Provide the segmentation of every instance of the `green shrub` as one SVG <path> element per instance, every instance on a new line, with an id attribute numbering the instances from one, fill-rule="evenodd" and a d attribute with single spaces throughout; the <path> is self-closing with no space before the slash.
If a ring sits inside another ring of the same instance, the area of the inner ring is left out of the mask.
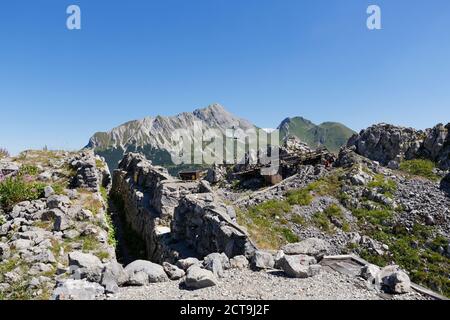
<path id="1" fill-rule="evenodd" d="M 105 166 L 104 162 L 98 159 L 96 159 L 95 164 L 96 162 L 96 167 L 99 169 L 104 169 L 105 167 Z"/>
<path id="2" fill-rule="evenodd" d="M 325 232 L 329 232 L 332 230 L 332 226 L 327 215 L 323 213 L 317 212 L 312 216 L 312 220 L 315 226 Z"/>
<path id="3" fill-rule="evenodd" d="M 286 213 L 290 212 L 292 209 L 289 203 L 285 201 L 271 200 L 270 200 L 256 206 L 252 208 L 250 208 L 250 211 L 252 211 L 253 215 L 261 215 L 265 217 L 275 218 L 277 216 L 281 217 L 282 216 Z"/>
<path id="4" fill-rule="evenodd" d="M 24 175 L 35 176 L 39 174 L 39 170 L 36 166 L 32 165 L 23 165 L 20 169 L 19 173 L 20 175 Z"/>
<path id="5" fill-rule="evenodd" d="M 291 229 L 287 228 L 282 228 L 280 231 L 284 238 L 288 243 L 295 243 L 299 241 L 299 237 L 294 233 L 293 232 Z"/>
<path id="6" fill-rule="evenodd" d="M 419 176 L 435 181 L 439 179 L 439 178 L 433 171 L 436 167 L 435 163 L 429 160 L 419 159 L 410 160 L 404 161 L 400 164 L 400 170 L 408 173 L 412 175 Z"/>
<path id="7" fill-rule="evenodd" d="M 9 157 L 10 156 L 9 152 L 5 149 L 4 148 L 0 148 L 0 159 Z"/>
<path id="8" fill-rule="evenodd" d="M 43 196 L 45 185 L 41 183 L 31 182 L 27 182 L 21 177 L 10 177 L 0 183 L 0 204 L 9 211 L 12 207 L 18 203 L 25 201 L 37 200 Z"/>
<path id="9" fill-rule="evenodd" d="M 370 223 L 374 225 L 381 225 L 392 218 L 392 211 L 385 209 L 374 210 L 360 209 L 354 209 L 352 212 L 353 215 L 358 218 L 361 222 L 365 222 Z"/>
<path id="10" fill-rule="evenodd" d="M 397 189 L 397 184 L 392 180 L 384 177 L 383 175 L 379 174 L 380 175 L 375 175 L 374 180 L 369 183 L 368 186 L 370 188 L 376 188 L 380 189 L 382 194 L 388 196 L 392 198 L 393 194 Z"/>
<path id="11" fill-rule="evenodd" d="M 311 204 L 313 197 L 308 189 L 301 189 L 297 190 L 292 190 L 286 193 L 288 203 L 291 205 L 296 205 L 305 206 Z"/>
<path id="12" fill-rule="evenodd" d="M 101 188 L 100 186 L 100 192 L 102 196 L 102 197 L 106 204 L 108 201 L 108 192 L 106 188 L 102 186 Z"/>
<path id="13" fill-rule="evenodd" d="M 339 169 L 334 172 L 308 185 L 307 190 L 312 191 L 319 196 L 332 196 L 338 198 L 341 192 L 342 182 L 340 177 L 343 171 Z"/>

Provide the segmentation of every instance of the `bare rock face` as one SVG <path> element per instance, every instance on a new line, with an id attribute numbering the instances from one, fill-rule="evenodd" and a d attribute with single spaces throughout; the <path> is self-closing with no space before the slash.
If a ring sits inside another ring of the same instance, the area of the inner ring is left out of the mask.
<path id="1" fill-rule="evenodd" d="M 424 156 L 436 162 L 442 170 L 446 170 L 450 169 L 450 132 L 449 134 L 450 126 L 450 122 L 446 126 L 439 124 L 431 129 L 427 130 L 427 135 L 425 140 L 423 143 L 423 147 L 422 152 Z"/>

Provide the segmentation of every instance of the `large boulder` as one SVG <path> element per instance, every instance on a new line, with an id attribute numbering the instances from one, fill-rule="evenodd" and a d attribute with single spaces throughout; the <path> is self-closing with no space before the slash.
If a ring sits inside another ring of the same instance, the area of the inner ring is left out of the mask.
<path id="1" fill-rule="evenodd" d="M 96 283 L 89 282 L 85 280 L 80 280 L 68 279 L 58 285 L 54 290 L 52 296 L 52 300 L 94 300 L 98 298 L 103 296 L 104 292 L 104 287 Z"/>
<path id="2" fill-rule="evenodd" d="M 360 276 L 364 279 L 368 281 L 369 283 L 374 284 L 377 275 L 380 271 L 380 267 L 377 266 L 372 264 L 367 264 L 361 268 L 361 271 Z"/>
<path id="3" fill-rule="evenodd" d="M 314 257 L 303 255 L 285 255 L 280 259 L 279 264 L 280 268 L 284 271 L 287 276 L 297 278 L 305 278 L 313 276 L 319 273 L 321 268 L 319 264 L 318 266 Z"/>
<path id="4" fill-rule="evenodd" d="M 186 287 L 192 289 L 200 289 L 217 285 L 217 281 L 215 275 L 211 271 L 204 269 L 197 265 L 194 265 L 188 269 L 186 274 L 185 283 Z"/>
<path id="5" fill-rule="evenodd" d="M 68 254 L 69 262 L 69 266 L 72 273 L 72 277 L 76 279 L 87 279 L 93 282 L 100 282 L 101 280 L 102 274 L 104 267 L 102 263 L 99 258 L 91 254 L 87 254 L 79 251 L 75 251 Z"/>
<path id="6" fill-rule="evenodd" d="M 253 261 L 253 266 L 257 268 L 258 269 L 273 269 L 275 265 L 275 261 L 273 255 L 269 252 L 258 250 L 254 252 Z"/>
<path id="7" fill-rule="evenodd" d="M 142 286 L 147 285 L 151 283 L 164 282 L 169 280 L 168 276 L 161 265 L 156 264 L 149 261 L 141 260 L 137 260 L 126 266 L 125 270 L 129 276 L 128 285 Z"/>
<path id="8" fill-rule="evenodd" d="M 230 268 L 230 263 L 228 258 L 223 252 L 222 254 L 216 253 L 212 253 L 205 257 L 203 263 L 204 267 L 208 270 L 212 271 L 216 277 L 222 277 L 225 270 Z"/>
<path id="9" fill-rule="evenodd" d="M 167 262 L 164 262 L 163 265 L 164 270 L 167 274 L 171 280 L 176 280 L 180 279 L 185 276 L 185 271 L 179 268 L 178 267 Z"/>
<path id="10" fill-rule="evenodd" d="M 129 278 L 127 273 L 124 269 L 121 264 L 115 261 L 110 261 L 105 267 L 104 272 L 107 272 L 111 274 L 114 278 L 117 284 L 120 286 L 124 285 L 128 280 Z"/>
<path id="11" fill-rule="evenodd" d="M 240 256 L 236 256 L 230 259 L 230 268 L 241 269 L 248 269 L 249 265 L 249 261 L 248 260 L 245 256 L 241 255 Z"/>
<path id="12" fill-rule="evenodd" d="M 310 238 L 304 240 L 297 243 L 293 243 L 285 245 L 281 250 L 287 255 L 307 255 L 315 257 L 316 259 L 320 259 L 329 252 L 330 248 L 329 243 L 324 240 L 315 238 Z"/>
<path id="13" fill-rule="evenodd" d="M 108 293 L 115 293 L 119 290 L 119 286 L 114 275 L 113 275 L 111 271 L 107 270 L 103 272 L 100 284 L 105 288 L 105 292 Z"/>
<path id="14" fill-rule="evenodd" d="M 379 289 L 389 293 L 397 294 L 401 294 L 406 293 L 411 291 L 411 282 L 409 276 L 396 265 L 392 265 L 383 268 L 378 272 L 375 278 L 375 283 Z"/>
<path id="15" fill-rule="evenodd" d="M 178 267 L 185 271 L 191 267 L 192 266 L 197 264 L 201 264 L 201 263 L 197 258 L 189 257 L 191 258 L 182 259 L 178 260 L 176 264 L 177 266 Z"/>

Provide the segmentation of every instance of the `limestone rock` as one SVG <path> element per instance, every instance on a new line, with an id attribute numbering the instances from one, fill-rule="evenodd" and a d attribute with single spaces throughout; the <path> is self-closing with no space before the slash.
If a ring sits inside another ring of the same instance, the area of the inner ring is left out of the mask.
<path id="1" fill-rule="evenodd" d="M 320 271 L 320 267 L 317 266 L 315 258 L 309 256 L 303 255 L 286 255 L 280 260 L 279 264 L 281 268 L 288 276 L 298 278 L 306 278 L 318 274 Z"/>
<path id="2" fill-rule="evenodd" d="M 230 260 L 230 266 L 231 268 L 240 269 L 245 269 L 249 268 L 249 263 L 248 259 L 244 256 L 240 255 L 241 256 L 236 256 L 231 259 Z"/>
<path id="3" fill-rule="evenodd" d="M 212 271 L 200 268 L 198 265 L 194 265 L 187 270 L 185 282 L 186 287 L 192 289 L 200 289 L 217 285 L 217 281 Z"/>
<path id="4" fill-rule="evenodd" d="M 315 257 L 318 259 L 322 257 L 328 253 L 330 249 L 330 245 L 325 241 L 320 239 L 314 238 L 310 238 L 305 240 L 304 240 L 297 243 L 293 243 L 285 245 L 281 250 L 287 255 L 307 255 Z"/>
<path id="5" fill-rule="evenodd" d="M 181 268 L 181 269 L 186 271 L 188 269 L 192 266 L 198 264 L 200 264 L 200 261 L 196 258 L 192 258 L 192 257 L 190 258 L 182 259 L 178 260 L 177 264 L 177 267 Z"/>
<path id="6" fill-rule="evenodd" d="M 52 300 L 94 300 L 100 297 L 104 294 L 104 289 L 100 284 L 96 283 L 89 282 L 85 280 L 78 280 L 68 279 L 58 285 L 58 287 L 54 289 L 52 296 Z"/>
<path id="7" fill-rule="evenodd" d="M 223 254 L 222 255 L 218 253 L 212 253 L 204 258 L 203 264 L 205 268 L 206 269 L 212 271 L 216 277 L 222 277 L 224 273 L 224 270 L 229 268 L 229 260 L 227 256 Z"/>
<path id="8" fill-rule="evenodd" d="M 123 285 L 128 281 L 129 277 L 127 273 L 121 264 L 115 261 L 110 261 L 105 267 L 104 272 L 107 272 L 111 274 L 114 278 L 116 282 L 119 286 Z"/>
<path id="9" fill-rule="evenodd" d="M 167 262 L 164 262 L 163 265 L 164 270 L 167 274 L 171 280 L 176 280 L 180 279 L 185 276 L 185 271 L 179 268 L 178 267 Z"/>
<path id="10" fill-rule="evenodd" d="M 270 269 L 274 268 L 275 264 L 274 258 L 272 254 L 268 252 L 258 250 L 258 251 L 255 252 L 253 259 L 253 264 L 256 268 L 261 269 Z"/>
<path id="11" fill-rule="evenodd" d="M 397 266 L 391 265 L 381 269 L 376 276 L 375 281 L 376 285 L 381 289 L 390 293 L 399 294 L 407 293 L 411 291 L 411 284 L 409 276 L 404 272 Z"/>
<path id="12" fill-rule="evenodd" d="M 129 279 L 127 283 L 131 285 L 141 286 L 149 284 L 149 283 L 164 282 L 169 280 L 167 275 L 164 270 L 162 266 L 158 265 L 149 261 L 141 260 L 137 260 L 126 266 L 125 271 L 128 275 Z"/>

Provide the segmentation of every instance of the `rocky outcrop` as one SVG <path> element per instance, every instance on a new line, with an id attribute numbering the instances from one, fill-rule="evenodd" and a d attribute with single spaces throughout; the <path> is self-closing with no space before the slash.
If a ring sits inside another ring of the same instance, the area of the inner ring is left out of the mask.
<path id="1" fill-rule="evenodd" d="M 450 124 L 445 125 L 439 124 L 431 129 L 426 129 L 425 131 L 385 124 L 378 124 L 370 127 L 351 137 L 346 145 L 349 147 L 354 146 L 356 153 L 372 160 L 380 162 L 383 165 L 389 165 L 394 167 L 403 160 L 408 160 L 418 158 L 425 158 L 436 162 L 442 171 L 450 169 L 450 139 L 449 132 Z"/>
<path id="2" fill-rule="evenodd" d="M 378 124 L 370 127 L 351 137 L 349 140 L 347 146 L 356 146 L 356 152 L 361 155 L 372 160 L 377 161 L 386 166 L 391 160 L 398 161 L 405 159 L 411 159 L 416 156 L 420 149 L 425 137 L 425 133 L 414 129 L 395 126 L 387 124 Z"/>
<path id="3" fill-rule="evenodd" d="M 126 220 L 136 233 L 145 241 L 147 256 L 149 260 L 161 263 L 165 261 L 173 263 L 180 259 L 190 257 L 203 257 L 214 252 L 224 252 L 230 257 L 243 254 L 250 255 L 253 247 L 246 233 L 236 223 L 234 210 L 219 202 L 210 192 L 210 188 L 202 182 L 186 182 L 178 180 L 169 175 L 164 168 L 155 166 L 143 156 L 138 154 L 128 154 L 121 162 L 118 169 L 114 173 L 112 192 L 113 197 L 121 203 L 122 210 Z"/>
<path id="4" fill-rule="evenodd" d="M 99 158 L 94 156 L 92 150 L 86 150 L 76 155 L 70 160 L 70 164 L 73 169 L 77 171 L 72 181 L 72 188 L 81 188 L 95 191 L 99 191 L 101 187 L 106 187 L 110 185 L 111 181 L 111 175 L 108 166 L 104 163 L 104 159 Z"/>

